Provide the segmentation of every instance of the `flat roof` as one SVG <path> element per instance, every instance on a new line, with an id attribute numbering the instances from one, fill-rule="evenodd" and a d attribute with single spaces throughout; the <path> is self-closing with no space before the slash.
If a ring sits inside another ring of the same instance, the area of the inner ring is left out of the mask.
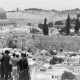
<path id="1" fill-rule="evenodd" d="M 14 22 L 6 19 L 4 20 L 3 18 L 1 21 L 0 19 L 0 24 L 14 24 Z"/>

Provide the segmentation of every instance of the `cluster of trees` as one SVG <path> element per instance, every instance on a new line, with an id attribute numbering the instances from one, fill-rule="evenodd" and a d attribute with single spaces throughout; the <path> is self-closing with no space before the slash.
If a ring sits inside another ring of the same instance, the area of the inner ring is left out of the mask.
<path id="1" fill-rule="evenodd" d="M 63 23 L 60 19 L 59 21 L 57 21 L 56 20 L 55 25 L 63 25 Z"/>
<path id="2" fill-rule="evenodd" d="M 64 32 L 66 35 L 70 35 L 70 29 L 72 28 L 71 24 L 74 24 L 75 25 L 75 29 L 74 27 L 76 35 L 79 31 L 80 27 L 80 23 L 78 18 L 76 19 L 71 19 L 69 15 L 68 16 L 67 20 L 66 18 L 66 23 L 65 27 L 60 30 L 59 32 L 62 33 Z M 43 30 L 43 34 L 46 35 L 48 35 L 48 29 L 51 27 L 53 27 L 53 23 L 51 22 L 47 24 L 47 19 L 45 17 L 44 24 L 40 23 L 38 25 L 39 28 Z M 62 21 L 58 20 L 60 21 L 56 21 L 55 24 L 56 25 L 63 25 Z"/>
<path id="3" fill-rule="evenodd" d="M 71 23 L 72 22 L 74 22 L 75 26 L 75 29 L 74 27 L 76 35 L 79 31 L 80 27 L 80 23 L 78 18 L 76 19 L 71 20 L 69 14 L 68 17 L 66 20 L 66 26 L 59 31 L 61 32 L 65 32 L 67 34 L 65 35 L 70 35 Z"/>

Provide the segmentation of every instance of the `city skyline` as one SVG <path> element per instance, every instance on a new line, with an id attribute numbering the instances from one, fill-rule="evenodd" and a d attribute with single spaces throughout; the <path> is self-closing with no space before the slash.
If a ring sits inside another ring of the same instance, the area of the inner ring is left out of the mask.
<path id="1" fill-rule="evenodd" d="M 80 0 L 1 0 L 0 3 L 0 7 L 4 8 L 6 11 L 12 10 L 16 10 L 17 6 L 20 10 L 22 10 L 30 8 L 36 8 L 48 10 L 53 10 L 51 9 L 60 10 L 64 10 L 71 9 L 80 8 Z"/>

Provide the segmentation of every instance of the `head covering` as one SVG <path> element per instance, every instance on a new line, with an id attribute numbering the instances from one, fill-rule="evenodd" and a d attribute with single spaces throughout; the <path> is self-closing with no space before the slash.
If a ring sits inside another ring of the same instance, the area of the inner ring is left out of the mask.
<path id="1" fill-rule="evenodd" d="M 15 55 L 17 54 L 13 53 L 13 57 L 17 56 Z"/>
<path id="2" fill-rule="evenodd" d="M 24 54 L 23 57 L 26 57 L 26 54 Z"/>
<path id="3" fill-rule="evenodd" d="M 24 53 L 21 53 L 21 57 L 25 56 L 24 55 Z"/>
<path id="4" fill-rule="evenodd" d="M 9 50 L 5 50 L 5 53 L 8 54 L 11 52 Z"/>
<path id="5" fill-rule="evenodd" d="M 16 57 L 19 58 L 19 56 L 20 55 L 16 54 Z"/>

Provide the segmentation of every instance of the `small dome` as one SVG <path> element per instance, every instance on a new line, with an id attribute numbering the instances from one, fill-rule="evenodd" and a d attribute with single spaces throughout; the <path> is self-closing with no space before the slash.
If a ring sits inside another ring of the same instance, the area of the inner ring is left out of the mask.
<path id="1" fill-rule="evenodd" d="M 6 13 L 4 9 L 2 8 L 0 8 L 0 19 L 6 19 Z"/>

